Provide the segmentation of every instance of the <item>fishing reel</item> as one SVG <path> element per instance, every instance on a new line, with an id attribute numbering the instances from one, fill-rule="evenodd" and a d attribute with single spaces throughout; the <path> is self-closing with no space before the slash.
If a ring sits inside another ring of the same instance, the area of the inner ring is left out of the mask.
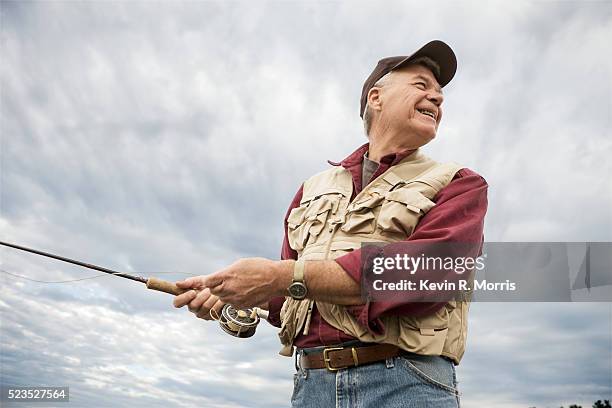
<path id="1" fill-rule="evenodd" d="M 222 329 L 227 333 L 235 337 L 246 338 L 253 336 L 255 334 L 256 328 L 262 318 L 267 320 L 268 312 L 257 307 L 244 309 L 237 309 L 227 303 L 222 309 L 220 317 L 212 308 L 209 313 L 211 317 L 218 322 Z"/>

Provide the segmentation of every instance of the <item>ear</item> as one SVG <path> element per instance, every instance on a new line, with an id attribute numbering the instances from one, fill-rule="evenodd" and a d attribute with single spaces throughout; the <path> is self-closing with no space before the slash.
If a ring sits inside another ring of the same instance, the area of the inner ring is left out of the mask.
<path id="1" fill-rule="evenodd" d="M 382 107 L 381 88 L 373 87 L 368 92 L 367 98 L 369 107 L 374 110 L 381 111 Z"/>

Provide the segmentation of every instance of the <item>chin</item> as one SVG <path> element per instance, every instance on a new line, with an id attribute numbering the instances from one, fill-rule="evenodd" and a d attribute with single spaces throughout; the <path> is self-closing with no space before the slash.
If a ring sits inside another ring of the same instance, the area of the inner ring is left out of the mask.
<path id="1" fill-rule="evenodd" d="M 426 143 L 432 140 L 436 137 L 437 132 L 437 128 L 434 127 L 430 125 L 426 126 L 419 126 L 418 128 L 414 128 L 413 132 L 418 135 L 420 140 L 424 141 L 424 143 Z"/>
<path id="2" fill-rule="evenodd" d="M 434 130 L 435 131 L 428 130 L 430 131 L 422 132 L 420 138 L 424 144 L 428 143 L 434 139 L 435 139 L 436 135 L 436 131 Z"/>
<path id="3" fill-rule="evenodd" d="M 428 135 L 423 137 L 420 142 L 418 147 L 421 147 L 429 143 L 433 140 L 434 140 L 436 135 L 434 134 L 432 135 Z"/>

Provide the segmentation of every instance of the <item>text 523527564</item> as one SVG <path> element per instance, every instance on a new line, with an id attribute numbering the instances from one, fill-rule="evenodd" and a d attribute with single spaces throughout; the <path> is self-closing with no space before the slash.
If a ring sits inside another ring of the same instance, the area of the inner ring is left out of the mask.
<path id="1" fill-rule="evenodd" d="M 41 402 L 45 401 L 58 402 L 69 402 L 69 387 L 27 386 L 2 386 L 1 391 L 1 396 L 0 400 L 4 401 L 25 402 Z"/>

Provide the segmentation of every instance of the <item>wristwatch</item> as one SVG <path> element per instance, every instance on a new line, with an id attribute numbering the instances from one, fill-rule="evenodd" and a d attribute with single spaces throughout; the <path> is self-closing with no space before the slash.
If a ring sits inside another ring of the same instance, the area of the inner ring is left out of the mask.
<path id="1" fill-rule="evenodd" d="M 302 259 L 296 261 L 294 266 L 293 281 L 291 285 L 288 288 L 289 295 L 296 300 L 303 300 L 306 296 L 308 291 L 306 286 L 304 282 L 304 275 L 305 261 Z"/>

